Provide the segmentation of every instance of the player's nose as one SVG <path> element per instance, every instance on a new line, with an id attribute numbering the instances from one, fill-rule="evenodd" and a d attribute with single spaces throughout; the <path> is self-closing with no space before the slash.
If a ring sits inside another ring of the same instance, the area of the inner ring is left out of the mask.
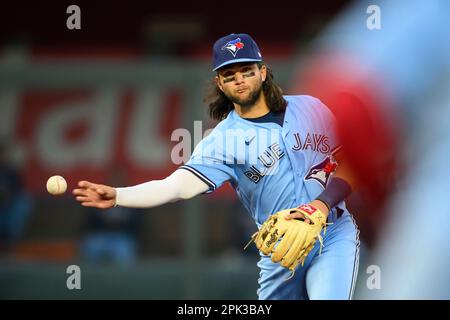
<path id="1" fill-rule="evenodd" d="M 242 73 L 238 72 L 236 72 L 235 75 L 235 82 L 236 84 L 240 84 L 240 83 L 244 82 L 244 77 Z"/>

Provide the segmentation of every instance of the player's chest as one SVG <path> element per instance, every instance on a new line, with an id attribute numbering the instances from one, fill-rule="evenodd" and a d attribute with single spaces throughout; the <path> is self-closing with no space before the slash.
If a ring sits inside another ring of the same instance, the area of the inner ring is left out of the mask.
<path id="1" fill-rule="evenodd" d="M 330 144 L 329 139 L 326 135 L 319 133 L 293 130 L 286 132 L 280 130 L 278 134 L 272 134 L 270 139 L 262 138 L 258 136 L 250 137 L 246 137 L 245 142 L 245 149 L 237 158 L 237 168 L 242 178 L 252 183 L 257 184 L 268 176 L 280 178 L 284 178 L 293 174 L 300 176 L 305 175 L 312 163 L 319 158 L 323 159 L 325 154 L 330 153 Z"/>

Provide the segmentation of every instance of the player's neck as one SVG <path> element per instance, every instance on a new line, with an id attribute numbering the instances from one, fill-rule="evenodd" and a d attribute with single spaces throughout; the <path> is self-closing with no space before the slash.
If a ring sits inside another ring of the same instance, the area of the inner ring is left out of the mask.
<path id="1" fill-rule="evenodd" d="M 265 115 L 270 112 L 270 110 L 266 103 L 264 95 L 262 95 L 260 99 L 258 99 L 256 103 L 252 105 L 248 106 L 242 106 L 235 104 L 234 104 L 236 112 L 240 117 L 245 118 L 256 118 L 261 117 Z"/>

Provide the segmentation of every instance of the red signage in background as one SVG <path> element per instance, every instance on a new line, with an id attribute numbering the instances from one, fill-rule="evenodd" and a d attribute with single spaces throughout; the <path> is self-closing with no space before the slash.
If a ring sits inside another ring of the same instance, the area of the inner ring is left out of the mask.
<path id="1" fill-rule="evenodd" d="M 117 185 L 126 185 L 135 184 L 150 180 L 163 178 L 177 167 L 170 159 L 170 151 L 175 142 L 170 141 L 171 132 L 175 129 L 181 127 L 181 115 L 180 108 L 182 96 L 174 89 L 163 91 L 152 90 L 110 89 L 68 90 L 35 90 L 23 92 L 18 100 L 16 119 L 16 138 L 26 149 L 23 169 L 25 184 L 30 191 L 36 192 L 43 191 L 46 179 L 53 174 L 63 175 L 67 180 L 70 188 L 75 186 L 77 181 L 83 179 Z"/>
<path id="2" fill-rule="evenodd" d="M 178 89 L 174 88 L 159 90 L 150 87 L 145 89 L 127 88 L 60 89 L 50 90 L 30 90 L 17 93 L 17 106 L 14 106 L 16 123 L 14 137 L 18 145 L 24 147 L 23 176 L 27 189 L 34 193 L 45 192 L 45 183 L 49 176 L 58 174 L 64 176 L 68 183 L 68 190 L 75 188 L 78 181 L 84 180 L 116 186 L 129 186 L 156 179 L 163 179 L 175 170 L 182 163 L 173 163 L 171 156 L 172 148 L 181 141 L 171 141 L 171 135 L 174 130 L 183 127 L 182 110 L 184 97 Z M 228 184 L 213 193 L 212 197 L 231 196 L 235 193 Z M 191 132 L 191 152 L 194 146 L 194 133 Z M 203 130 L 208 129 L 203 125 Z"/>

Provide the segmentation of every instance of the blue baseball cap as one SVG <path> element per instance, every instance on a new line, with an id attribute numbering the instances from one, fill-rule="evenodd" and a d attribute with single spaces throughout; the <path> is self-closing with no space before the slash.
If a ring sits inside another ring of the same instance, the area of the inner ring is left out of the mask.
<path id="1" fill-rule="evenodd" d="M 224 66 L 235 63 L 244 62 L 258 62 L 262 61 L 262 56 L 256 42 L 247 34 L 231 34 L 217 40 L 213 47 L 213 72 Z"/>

